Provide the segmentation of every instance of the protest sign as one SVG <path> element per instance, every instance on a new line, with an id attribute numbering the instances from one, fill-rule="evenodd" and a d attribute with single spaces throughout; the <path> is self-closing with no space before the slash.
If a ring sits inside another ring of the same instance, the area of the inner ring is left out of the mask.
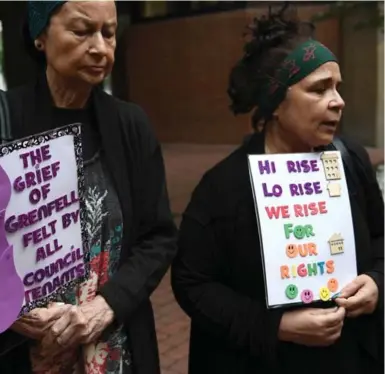
<path id="1" fill-rule="evenodd" d="M 66 289 L 85 279 L 88 273 L 86 244 L 87 240 L 83 217 L 85 212 L 83 195 L 84 181 L 80 132 L 80 125 L 75 124 L 0 146 L 0 308 L 2 315 L 0 322 L 0 332 L 5 330 L 21 315 L 36 307 L 45 305 Z"/>
<path id="2" fill-rule="evenodd" d="M 338 151 L 328 151 L 321 153 L 262 155 L 249 155 L 249 168 L 259 229 L 266 290 L 266 300 L 268 308 L 299 304 L 307 304 L 319 301 L 328 301 L 337 295 L 339 291 L 357 276 L 355 244 L 349 197 L 341 155 Z"/>

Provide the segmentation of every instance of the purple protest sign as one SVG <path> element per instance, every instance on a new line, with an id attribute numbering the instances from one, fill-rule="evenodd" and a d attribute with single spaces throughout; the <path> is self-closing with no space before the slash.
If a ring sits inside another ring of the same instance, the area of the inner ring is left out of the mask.
<path id="1" fill-rule="evenodd" d="M 47 305 L 49 301 L 53 301 L 65 290 L 86 279 L 88 275 L 88 257 L 86 232 L 84 222 L 85 205 L 83 200 L 84 182 L 80 132 L 80 125 L 71 125 L 59 129 L 1 146 L 0 151 L 0 307 L 2 314 L 0 321 L 0 333 L 8 329 L 17 318 L 34 308 Z"/>

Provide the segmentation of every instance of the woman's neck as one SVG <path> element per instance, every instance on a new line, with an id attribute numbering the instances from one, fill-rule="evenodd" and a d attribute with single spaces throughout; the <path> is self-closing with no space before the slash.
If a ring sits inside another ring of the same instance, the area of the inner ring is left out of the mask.
<path id="1" fill-rule="evenodd" d="M 84 108 L 89 98 L 91 91 L 91 86 L 86 84 L 82 84 L 78 82 L 72 81 L 62 77 L 58 74 L 53 69 L 48 66 L 46 72 L 47 81 L 55 106 L 59 108 L 79 109 Z"/>
<path id="2" fill-rule="evenodd" d="M 280 153 L 306 153 L 312 151 L 312 147 L 302 142 L 291 133 L 284 131 L 279 125 L 275 124 L 267 124 L 265 132 L 265 149 L 266 153 L 271 153 L 275 154 Z"/>

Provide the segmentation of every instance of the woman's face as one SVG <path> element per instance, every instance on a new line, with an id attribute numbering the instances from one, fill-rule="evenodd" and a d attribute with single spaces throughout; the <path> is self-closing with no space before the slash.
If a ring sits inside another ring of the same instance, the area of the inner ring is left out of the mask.
<path id="1" fill-rule="evenodd" d="M 116 37 L 117 19 L 115 3 L 111 1 L 67 1 L 51 18 L 48 28 L 38 39 L 46 56 L 48 66 L 63 78 L 87 83 L 93 85 L 100 84 L 111 71 L 114 61 L 114 54 L 116 43 Z"/>
<path id="2" fill-rule="evenodd" d="M 280 105 L 275 113 L 278 124 L 288 135 L 311 147 L 315 147 L 331 143 L 337 129 L 345 103 L 338 92 L 338 87 L 341 82 L 341 76 L 339 66 L 336 62 L 329 62 L 324 64 L 302 80 L 289 88 L 285 99 Z"/>

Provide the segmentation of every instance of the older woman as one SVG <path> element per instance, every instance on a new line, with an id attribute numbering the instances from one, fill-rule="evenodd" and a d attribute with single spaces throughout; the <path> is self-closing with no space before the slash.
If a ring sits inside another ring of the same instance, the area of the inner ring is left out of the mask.
<path id="1" fill-rule="evenodd" d="M 248 168 L 248 154 L 267 154 L 309 152 L 318 147 L 331 147 L 345 103 L 337 90 L 341 80 L 340 68 L 334 55 L 322 44 L 309 39 L 307 29 L 296 22 L 287 20 L 280 14 L 256 22 L 244 56 L 231 73 L 229 93 L 231 97 L 233 111 L 246 113 L 254 109 L 253 119 L 257 125 L 262 120 L 264 124 L 262 132 L 257 132 L 231 155 L 207 172 L 195 190 L 183 218 L 180 229 L 179 250 L 172 268 L 172 284 L 178 302 L 191 319 L 189 374 L 219 374 L 338 373 L 360 374 L 383 372 L 383 352 L 380 345 L 383 338 L 384 203 L 366 153 L 361 147 L 349 141 L 344 142 L 357 173 L 366 172 L 359 185 L 354 185 L 353 175 L 348 175 L 352 215 L 354 224 L 359 276 L 343 290 L 333 307 L 302 307 L 289 310 L 267 309 L 258 231 Z"/>
<path id="2" fill-rule="evenodd" d="M 176 251 L 175 238 L 176 231 L 169 208 L 161 148 L 154 136 L 145 113 L 138 106 L 117 100 L 103 92 L 99 87 L 113 67 L 117 21 L 115 1 L 32 1 L 28 3 L 29 11 L 25 38 L 30 51 L 43 68 L 38 82 L 7 92 L 14 138 L 20 138 L 72 123 L 82 123 L 82 136 L 86 183 L 87 223 L 90 230 L 91 271 L 89 280 L 75 289 L 67 292 L 60 301 L 66 305 L 55 304 L 47 308 L 37 309 L 14 324 L 10 330 L 0 335 L 0 373 L 43 373 L 47 374 L 86 373 L 104 374 L 111 373 L 155 374 L 160 372 L 153 315 L 149 297 L 165 273 Z"/>

